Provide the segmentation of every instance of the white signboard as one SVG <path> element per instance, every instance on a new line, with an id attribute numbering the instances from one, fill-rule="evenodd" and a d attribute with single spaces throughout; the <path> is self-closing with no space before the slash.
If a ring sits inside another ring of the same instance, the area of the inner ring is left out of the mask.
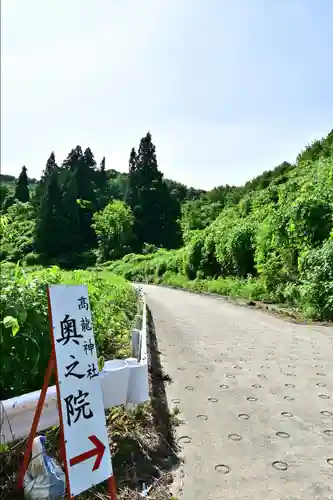
<path id="1" fill-rule="evenodd" d="M 107 432 L 101 385 L 98 375 L 98 365 L 87 286 L 51 285 L 49 291 L 56 361 L 57 368 L 66 454 L 66 458 L 71 494 L 76 496 L 112 476 L 112 464 Z"/>

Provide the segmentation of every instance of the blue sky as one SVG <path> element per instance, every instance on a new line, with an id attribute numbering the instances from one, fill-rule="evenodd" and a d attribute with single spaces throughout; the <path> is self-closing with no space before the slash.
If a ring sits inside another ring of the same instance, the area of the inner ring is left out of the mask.
<path id="1" fill-rule="evenodd" d="M 159 165 L 165 176 L 193 186 L 208 189 L 221 184 L 240 184 L 286 160 L 293 161 L 305 144 L 328 133 L 333 127 L 333 81 L 332 58 L 333 34 L 333 0 L 40 0 L 2 0 L 1 143 L 1 171 L 16 175 L 24 163 L 31 177 L 39 176 L 52 149 L 60 163 L 77 144 L 92 148 L 98 163 L 105 154 L 108 167 L 126 171 L 130 150 L 149 129 L 156 147 Z"/>

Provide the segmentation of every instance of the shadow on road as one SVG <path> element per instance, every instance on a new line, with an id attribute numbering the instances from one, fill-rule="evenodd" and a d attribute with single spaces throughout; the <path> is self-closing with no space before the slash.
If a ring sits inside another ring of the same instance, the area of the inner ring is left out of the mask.
<path id="1" fill-rule="evenodd" d="M 118 449 L 113 459 L 118 485 L 123 488 L 124 498 L 135 498 L 129 495 L 130 491 L 125 489 L 141 491 L 143 483 L 149 485 L 156 484 L 149 496 L 153 500 L 162 500 L 170 498 L 169 487 L 173 480 L 172 472 L 182 463 L 178 457 L 178 448 L 174 436 L 174 428 L 179 421 L 176 416 L 170 413 L 168 406 L 166 394 L 166 383 L 170 382 L 170 378 L 163 372 L 153 316 L 147 306 L 147 334 L 148 338 L 150 399 L 151 400 L 150 411 L 145 411 L 145 406 L 139 405 L 135 414 L 135 423 L 133 431 L 124 434 L 123 429 L 116 424 L 112 426 L 113 441 L 117 444 Z M 132 427 L 131 423 L 128 428 Z"/>
<path id="2" fill-rule="evenodd" d="M 170 377 L 163 372 L 154 321 L 153 317 L 149 308 L 147 307 L 148 334 L 149 360 L 150 385 L 154 424 L 161 438 L 161 448 L 166 454 L 167 464 L 172 468 L 179 464 L 179 460 L 177 456 L 178 448 L 175 441 L 174 428 L 177 418 L 170 413 L 167 400 L 165 384 L 171 381 Z"/>

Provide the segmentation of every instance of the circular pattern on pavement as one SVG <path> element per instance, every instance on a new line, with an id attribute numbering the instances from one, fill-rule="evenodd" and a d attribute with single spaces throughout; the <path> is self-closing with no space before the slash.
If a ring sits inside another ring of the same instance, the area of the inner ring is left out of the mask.
<path id="1" fill-rule="evenodd" d="M 239 415 L 238 413 L 238 418 L 243 420 L 247 420 L 251 417 L 248 414 L 244 413 L 240 413 Z"/>
<path id="2" fill-rule="evenodd" d="M 290 434 L 286 432 L 284 432 L 280 431 L 276 433 L 277 436 L 282 438 L 286 439 L 290 437 Z"/>
<path id="3" fill-rule="evenodd" d="M 293 414 L 290 412 L 282 412 L 281 415 L 285 417 L 293 417 Z"/>
<path id="4" fill-rule="evenodd" d="M 195 417 L 199 420 L 203 421 L 207 421 L 208 420 L 208 416 L 204 414 L 200 414 Z"/>
<path id="5" fill-rule="evenodd" d="M 182 443 L 187 444 L 191 442 L 193 440 L 190 437 L 185 435 L 186 436 L 183 436 L 179 437 L 177 441 L 178 443 Z"/>
<path id="6" fill-rule="evenodd" d="M 272 464 L 273 467 L 278 470 L 284 471 L 288 469 L 288 466 L 286 462 L 278 461 L 274 461 Z"/>
<path id="7" fill-rule="evenodd" d="M 214 467 L 215 471 L 224 474 L 228 474 L 231 470 L 232 469 L 228 466 L 224 464 L 219 464 Z"/>
<path id="8" fill-rule="evenodd" d="M 207 431 L 210 435 L 212 419 L 221 431 L 212 437 L 212 441 L 221 438 L 228 441 L 224 444 L 232 447 L 230 465 L 223 463 L 213 464 L 230 456 L 228 453 L 222 453 L 218 443 L 212 442 L 211 447 L 217 445 L 217 453 L 211 453 L 210 469 L 227 477 L 217 476 L 215 480 L 226 486 L 227 497 L 231 490 L 229 480 L 233 479 L 237 482 L 238 467 L 233 460 L 243 455 L 243 446 L 247 445 L 247 438 L 260 439 L 266 448 L 263 453 L 265 473 L 274 474 L 276 482 L 281 481 L 281 499 L 287 500 L 286 491 L 282 488 L 289 476 L 288 471 L 301 466 L 307 453 L 306 447 L 316 446 L 312 435 L 304 437 L 304 429 L 297 424 L 308 417 L 314 425 L 317 419 L 317 429 L 321 438 L 320 447 L 312 452 L 317 460 L 315 465 L 314 480 L 318 475 L 318 485 L 325 496 L 327 489 L 327 477 L 321 473 L 321 468 L 326 468 L 326 476 L 333 470 L 332 446 L 333 442 L 333 422 L 331 362 L 329 356 L 332 348 L 327 342 L 321 346 L 321 358 L 312 349 L 306 336 L 297 340 L 292 339 L 293 348 L 288 347 L 285 339 L 268 339 L 263 332 L 255 332 L 250 325 L 251 341 L 252 347 L 246 352 L 248 345 L 243 337 L 228 339 L 229 334 L 225 333 L 216 338 L 216 347 L 209 339 L 211 359 L 203 359 L 201 347 L 196 353 L 198 366 L 193 372 L 192 381 L 194 385 L 185 385 L 185 391 L 197 391 L 190 397 L 194 400 L 203 393 L 202 401 L 193 401 L 199 405 L 192 415 L 185 415 L 196 424 L 199 441 Z M 187 451 L 186 444 L 195 443 L 196 439 L 184 434 L 176 440 Z M 289 454 L 291 444 L 299 450 L 298 461 L 290 461 Z M 231 410 L 234 420 L 241 420 L 233 426 L 231 420 L 222 416 Z M 303 470 L 304 481 L 313 481 L 309 470 Z M 174 398 L 172 402 L 180 405 L 183 410 L 184 400 Z M 208 397 L 209 392 L 215 392 L 219 397 Z M 220 349 L 229 351 L 229 355 L 219 353 Z M 195 413 L 203 409 L 207 410 L 207 414 Z M 252 413 L 239 413 L 242 408 Z M 213 407 L 206 403 L 222 403 Z M 282 411 L 283 407 L 296 412 Z M 246 422 L 249 418 L 253 422 L 251 426 Z M 205 369 L 213 378 L 208 378 Z M 196 367 L 186 363 L 186 370 L 189 366 Z M 319 340 L 315 348 L 319 349 Z M 328 393 L 321 393 L 321 388 Z M 194 435 L 188 426 L 189 433 Z M 183 382 L 191 383 L 190 379 Z M 215 389 L 218 384 L 220 391 Z"/>
<path id="9" fill-rule="evenodd" d="M 333 412 L 329 411 L 321 411 L 321 415 L 327 417 L 331 417 L 333 416 Z"/>
<path id="10" fill-rule="evenodd" d="M 233 433 L 228 435 L 228 438 L 233 441 L 240 441 L 244 438 L 242 436 L 236 433 Z"/>

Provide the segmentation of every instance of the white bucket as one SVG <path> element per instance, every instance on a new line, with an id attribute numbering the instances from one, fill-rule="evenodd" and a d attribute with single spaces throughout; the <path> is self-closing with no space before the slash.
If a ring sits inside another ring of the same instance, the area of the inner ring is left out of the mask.
<path id="1" fill-rule="evenodd" d="M 129 366 L 129 380 L 127 398 L 127 403 L 138 404 L 145 402 L 149 400 L 148 368 L 147 363 L 138 363 L 136 359 L 130 358 L 126 360 Z"/>
<path id="2" fill-rule="evenodd" d="M 126 403 L 127 397 L 129 378 L 129 370 L 128 365 L 125 360 L 110 360 L 105 363 L 103 368 L 99 375 L 101 382 L 103 396 L 104 406 L 107 409 L 118 405 L 122 405 Z"/>

